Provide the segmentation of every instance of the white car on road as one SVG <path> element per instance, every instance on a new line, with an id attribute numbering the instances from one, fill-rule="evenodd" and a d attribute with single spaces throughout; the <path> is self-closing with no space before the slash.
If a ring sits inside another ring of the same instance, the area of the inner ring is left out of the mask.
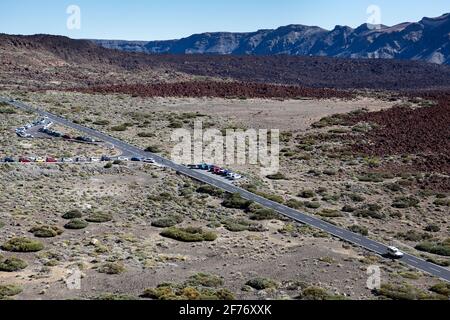
<path id="1" fill-rule="evenodd" d="M 398 248 L 394 247 L 388 247 L 388 255 L 394 258 L 402 258 L 404 255 L 405 254 L 401 252 Z"/>

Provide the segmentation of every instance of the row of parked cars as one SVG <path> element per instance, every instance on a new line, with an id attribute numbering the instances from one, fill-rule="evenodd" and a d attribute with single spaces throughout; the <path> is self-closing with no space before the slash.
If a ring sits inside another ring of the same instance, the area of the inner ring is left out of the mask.
<path id="1" fill-rule="evenodd" d="M 18 136 L 24 138 L 34 138 L 32 134 L 27 133 L 27 130 L 31 129 L 33 127 L 43 125 L 46 127 L 48 126 L 48 127 L 52 125 L 52 124 L 47 117 L 44 117 L 44 118 L 37 120 L 31 123 L 29 123 L 22 127 L 16 129 L 15 131 Z"/>
<path id="2" fill-rule="evenodd" d="M 65 158 L 41 157 L 21 157 L 18 159 L 11 157 L 7 157 L 2 160 L 2 162 L 9 163 L 13 163 L 17 162 L 22 163 L 84 163 L 107 162 L 116 160 L 124 162 L 128 161 L 139 162 L 151 163 L 155 163 L 155 160 L 152 158 L 146 158 L 132 157 L 131 159 L 127 157 L 113 157 L 103 156 L 101 157 L 87 157 Z"/>
<path id="3" fill-rule="evenodd" d="M 204 164 L 194 165 L 189 165 L 187 166 L 191 169 L 203 170 L 208 171 L 234 181 L 239 180 L 243 178 L 242 175 L 233 172 L 227 169 L 225 169 L 215 165 L 203 163 Z"/>

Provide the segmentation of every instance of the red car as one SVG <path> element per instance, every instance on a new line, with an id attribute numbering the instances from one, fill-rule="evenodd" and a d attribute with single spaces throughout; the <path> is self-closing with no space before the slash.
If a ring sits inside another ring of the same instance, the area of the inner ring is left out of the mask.
<path id="1" fill-rule="evenodd" d="M 57 163 L 57 160 L 51 157 L 47 157 L 46 160 L 47 163 Z"/>
<path id="2" fill-rule="evenodd" d="M 30 159 L 23 157 L 22 156 L 19 160 L 20 163 L 29 163 L 32 161 Z"/>

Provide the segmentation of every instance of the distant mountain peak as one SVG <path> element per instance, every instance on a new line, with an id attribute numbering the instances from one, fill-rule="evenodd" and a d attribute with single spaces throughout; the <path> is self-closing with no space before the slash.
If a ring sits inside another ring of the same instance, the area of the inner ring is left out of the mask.
<path id="1" fill-rule="evenodd" d="M 211 32 L 193 35 L 179 40 L 159 41 L 151 41 L 144 43 L 121 41 L 110 42 L 103 40 L 92 40 L 98 44 L 107 48 L 146 53 L 207 54 L 264 55 L 279 55 L 322 56 L 354 58 L 376 58 L 421 60 L 441 64 L 450 64 L 450 45 L 449 41 L 450 27 L 450 12 L 439 17 L 431 18 L 425 17 L 419 22 L 405 22 L 394 26 L 363 24 L 355 29 L 342 25 L 338 25 L 331 31 L 315 26 L 308 26 L 300 24 L 292 24 L 273 29 L 262 29 L 255 32 L 234 33 L 230 32 Z"/>

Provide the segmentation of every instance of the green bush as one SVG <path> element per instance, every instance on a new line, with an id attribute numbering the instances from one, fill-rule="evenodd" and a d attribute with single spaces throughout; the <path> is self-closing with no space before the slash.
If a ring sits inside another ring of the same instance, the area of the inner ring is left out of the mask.
<path id="1" fill-rule="evenodd" d="M 113 163 L 109 162 L 106 164 L 105 164 L 104 168 L 107 169 L 109 169 L 113 167 Z"/>
<path id="2" fill-rule="evenodd" d="M 160 153 L 161 151 L 160 147 L 156 146 L 149 146 L 144 150 L 151 153 Z"/>
<path id="3" fill-rule="evenodd" d="M 18 252 L 36 252 L 42 250 L 45 246 L 40 242 L 39 241 L 26 238 L 13 238 L 3 244 L 1 248 L 5 251 Z"/>
<path id="4" fill-rule="evenodd" d="M 26 262 L 23 260 L 15 257 L 11 257 L 1 261 L 0 262 L 0 271 L 7 272 L 16 272 L 24 269 L 28 266 Z"/>
<path id="5" fill-rule="evenodd" d="M 141 132 L 137 134 L 137 136 L 143 138 L 154 137 L 155 135 L 154 133 L 150 132 Z"/>
<path id="6" fill-rule="evenodd" d="M 183 222 L 183 218 L 181 216 L 177 215 L 174 215 L 172 216 L 160 218 L 156 220 L 152 221 L 151 225 L 158 228 L 165 228 L 172 227 Z"/>
<path id="7" fill-rule="evenodd" d="M 298 196 L 302 198 L 308 199 L 310 198 L 314 198 L 315 196 L 315 192 L 312 190 L 305 190 L 301 192 L 300 192 Z"/>
<path id="8" fill-rule="evenodd" d="M 447 242 L 439 243 L 427 242 L 423 242 L 415 246 L 417 250 L 443 256 L 450 256 L 450 246 Z"/>
<path id="9" fill-rule="evenodd" d="M 50 238 L 55 237 L 62 234 L 64 232 L 59 227 L 55 226 L 41 225 L 43 226 L 37 226 L 32 228 L 29 232 L 33 233 L 34 236 L 40 238 Z"/>
<path id="10" fill-rule="evenodd" d="M 302 290 L 302 291 L 299 298 L 303 300 L 314 301 L 318 301 L 327 300 L 331 297 L 329 293 L 324 289 L 319 287 L 314 286 L 310 286 Z"/>
<path id="11" fill-rule="evenodd" d="M 0 285 L 0 299 L 3 299 L 9 297 L 15 296 L 21 293 L 22 291 L 21 287 L 20 287 L 16 285 Z"/>
<path id="12" fill-rule="evenodd" d="M 420 202 L 419 200 L 413 197 L 401 197 L 394 199 L 394 203 L 393 201 L 392 207 L 400 209 L 404 209 L 417 206 Z"/>
<path id="13" fill-rule="evenodd" d="M 441 282 L 431 287 L 430 290 L 431 291 L 436 293 L 448 297 L 446 298 L 450 298 L 450 284 L 448 283 Z"/>
<path id="14" fill-rule="evenodd" d="M 358 217 L 368 218 L 379 219 L 384 219 L 385 217 L 384 213 L 378 212 L 382 209 L 379 205 L 375 204 L 367 204 L 369 205 L 365 205 L 363 208 L 357 209 L 354 213 L 354 215 Z"/>
<path id="15" fill-rule="evenodd" d="M 342 209 L 343 212 L 350 213 L 354 212 L 357 209 L 354 207 L 349 205 L 345 205 Z"/>
<path id="16" fill-rule="evenodd" d="M 181 285 L 166 284 L 162 284 L 154 288 L 149 288 L 145 290 L 141 297 L 146 298 L 158 300 L 234 300 L 235 298 L 233 293 L 226 289 L 197 288 L 189 286 Z"/>
<path id="17" fill-rule="evenodd" d="M 196 192 L 204 194 L 208 194 L 212 196 L 220 197 L 223 195 L 223 191 L 213 186 L 207 185 L 203 185 L 198 188 L 197 188 Z"/>
<path id="18" fill-rule="evenodd" d="M 97 271 L 101 273 L 104 273 L 109 275 L 113 275 L 122 273 L 125 271 L 125 267 L 121 264 L 112 262 L 107 262 L 100 266 Z"/>
<path id="19" fill-rule="evenodd" d="M 252 232 L 260 232 L 264 231 L 264 229 L 262 225 L 249 221 L 245 219 L 233 218 L 223 221 L 222 223 L 227 230 L 233 232 L 251 231 Z"/>
<path id="20" fill-rule="evenodd" d="M 428 232 L 434 232 L 432 233 L 438 232 L 442 229 L 437 225 L 429 224 L 431 225 L 427 225 L 424 230 Z"/>
<path id="21" fill-rule="evenodd" d="M 161 232 L 161 236 L 165 237 L 184 242 L 196 242 L 209 241 L 213 241 L 217 239 L 217 235 L 211 231 L 205 231 L 201 228 L 187 227 L 189 228 L 181 228 L 171 227 Z"/>
<path id="22" fill-rule="evenodd" d="M 70 219 L 82 218 L 82 213 L 81 211 L 77 209 L 73 209 L 65 213 L 62 217 L 63 219 L 72 220 Z"/>
<path id="23" fill-rule="evenodd" d="M 364 236 L 368 236 L 369 233 L 368 228 L 361 226 L 357 225 L 353 225 L 349 227 L 349 230 L 353 232 L 358 233 Z"/>
<path id="24" fill-rule="evenodd" d="M 450 205 L 450 199 L 436 199 L 433 203 L 434 205 L 439 206 L 445 206 L 449 207 Z"/>
<path id="25" fill-rule="evenodd" d="M 308 201 L 304 203 L 305 207 L 312 209 L 317 209 L 321 207 L 321 204 L 318 202 L 312 202 Z"/>
<path id="26" fill-rule="evenodd" d="M 111 127 L 111 131 L 121 132 L 126 131 L 127 131 L 127 130 L 129 126 L 128 124 L 122 124 L 117 126 Z"/>
<path id="27" fill-rule="evenodd" d="M 286 202 L 286 206 L 287 206 L 294 209 L 299 209 L 303 207 L 304 205 L 304 203 L 295 199 L 290 199 Z"/>
<path id="28" fill-rule="evenodd" d="M 252 203 L 252 201 L 246 200 L 241 197 L 240 194 L 236 193 L 235 194 L 229 195 L 227 197 L 222 203 L 223 206 L 227 208 L 238 209 L 242 209 L 244 210 L 248 208 Z"/>
<path id="29" fill-rule="evenodd" d="M 407 284 L 382 284 L 380 289 L 375 289 L 374 292 L 376 295 L 381 296 L 388 299 L 397 300 L 423 300 L 433 298 L 432 296 L 421 290 L 413 287 Z"/>
<path id="30" fill-rule="evenodd" d="M 275 173 L 277 174 L 274 174 L 266 176 L 268 179 L 273 180 L 287 180 L 287 179 L 284 175 L 280 173 Z"/>
<path id="31" fill-rule="evenodd" d="M 99 120 L 95 120 L 93 123 L 94 125 L 105 126 L 110 124 L 110 121 L 103 119 L 97 119 Z"/>
<path id="32" fill-rule="evenodd" d="M 138 300 L 137 298 L 132 296 L 123 294 L 108 293 L 104 293 L 97 296 L 95 296 L 91 298 L 92 300 L 101 301 L 131 301 Z"/>
<path id="33" fill-rule="evenodd" d="M 0 222 L 0 229 L 4 227 L 5 225 L 5 223 L 1 221 Z"/>
<path id="34" fill-rule="evenodd" d="M 222 286 L 224 282 L 223 281 L 219 276 L 205 273 L 197 273 L 189 278 L 185 283 L 185 285 L 189 286 L 193 286 L 198 287 L 196 286 L 211 287 L 217 287 Z"/>
<path id="35" fill-rule="evenodd" d="M 95 212 L 90 214 L 84 219 L 88 222 L 97 223 L 103 223 L 111 221 L 113 217 L 112 216 L 112 215 L 108 213 L 99 212 Z"/>
<path id="36" fill-rule="evenodd" d="M 73 219 L 64 226 L 64 228 L 74 230 L 78 230 L 86 228 L 88 226 L 88 222 L 84 221 L 86 220 L 77 219 Z"/>
<path id="37" fill-rule="evenodd" d="M 369 173 L 357 177 L 359 181 L 364 182 L 368 182 L 377 183 L 382 182 L 384 181 L 384 177 L 382 174 L 374 173 Z"/>
<path id="38" fill-rule="evenodd" d="M 431 239 L 432 237 L 430 234 L 426 233 L 421 233 L 415 230 L 410 230 L 407 232 L 403 233 L 399 233 L 397 234 L 397 238 L 400 238 L 408 241 L 417 242 Z"/>
<path id="39" fill-rule="evenodd" d="M 250 217 L 251 220 L 256 220 L 260 221 L 265 220 L 271 220 L 276 219 L 279 217 L 277 213 L 274 211 L 270 209 L 258 209 L 251 214 Z"/>
<path id="40" fill-rule="evenodd" d="M 246 286 L 247 285 L 257 290 L 262 290 L 269 289 L 273 288 L 274 289 L 278 288 L 279 284 L 275 281 L 271 279 L 259 277 L 250 280 L 246 282 Z"/>
<path id="41" fill-rule="evenodd" d="M 342 213 L 336 210 L 328 209 L 324 209 L 319 213 L 317 214 L 323 217 L 329 218 L 333 218 L 342 217 L 343 215 Z"/>

